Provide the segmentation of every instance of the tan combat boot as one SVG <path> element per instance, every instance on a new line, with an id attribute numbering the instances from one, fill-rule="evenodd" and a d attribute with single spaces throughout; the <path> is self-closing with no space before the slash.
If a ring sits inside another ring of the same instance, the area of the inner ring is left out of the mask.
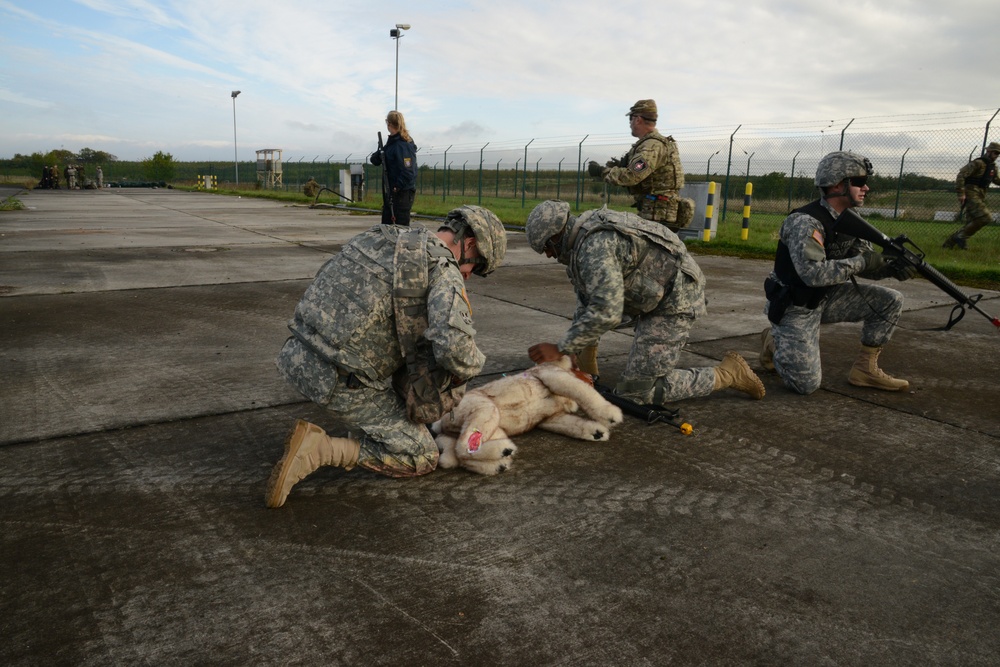
<path id="1" fill-rule="evenodd" d="M 577 355 L 577 364 L 579 369 L 595 377 L 599 375 L 598 369 L 597 356 L 598 347 L 596 345 L 585 348 L 582 352 Z"/>
<path id="2" fill-rule="evenodd" d="M 360 450 L 360 442 L 346 438 L 336 438 L 328 436 L 322 428 L 303 420 L 297 420 L 296 424 L 286 440 L 284 455 L 275 466 L 268 481 L 265 497 L 265 505 L 270 508 L 276 508 L 283 505 L 291 489 L 294 485 L 319 468 L 325 466 L 336 466 L 350 470 L 357 462 Z"/>
<path id="3" fill-rule="evenodd" d="M 763 369 L 769 371 L 774 371 L 775 367 L 773 359 L 775 347 L 770 327 L 766 327 L 761 334 L 761 351 L 759 355 L 759 360 Z"/>
<path id="4" fill-rule="evenodd" d="M 880 369 L 877 362 L 882 348 L 862 345 L 859 355 L 851 369 L 848 380 L 850 384 L 862 387 L 869 387 L 889 391 L 906 391 L 910 388 L 908 381 L 892 377 Z"/>
<path id="5" fill-rule="evenodd" d="M 762 382 L 749 366 L 742 356 L 733 351 L 728 351 L 721 362 L 715 369 L 715 383 L 712 391 L 716 391 L 727 388 L 732 388 L 745 393 L 758 400 L 763 398 L 765 394 L 765 389 Z"/>

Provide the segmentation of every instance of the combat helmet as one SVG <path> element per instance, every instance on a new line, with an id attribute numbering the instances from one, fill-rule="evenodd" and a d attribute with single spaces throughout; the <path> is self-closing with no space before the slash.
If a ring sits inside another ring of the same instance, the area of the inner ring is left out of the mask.
<path id="1" fill-rule="evenodd" d="M 848 178 L 870 176 L 873 172 L 872 164 L 867 158 L 847 151 L 836 151 L 828 154 L 819 161 L 814 184 L 819 187 L 827 187 L 836 185 Z"/>
<path id="2" fill-rule="evenodd" d="M 542 254 L 546 244 L 550 239 L 563 231 L 570 217 L 570 205 L 566 202 L 558 200 L 547 200 L 535 207 L 526 219 L 525 230 L 529 244 L 536 253 Z"/>
<path id="3" fill-rule="evenodd" d="M 467 236 L 466 228 L 470 229 L 476 239 L 477 248 L 480 256 L 475 262 L 473 273 L 482 276 L 488 275 L 501 265 L 505 257 L 507 246 L 506 234 L 502 223 L 493 212 L 485 208 L 473 205 L 464 205 L 449 212 L 444 222 L 440 225 L 439 229 L 448 229 L 461 239 Z"/>

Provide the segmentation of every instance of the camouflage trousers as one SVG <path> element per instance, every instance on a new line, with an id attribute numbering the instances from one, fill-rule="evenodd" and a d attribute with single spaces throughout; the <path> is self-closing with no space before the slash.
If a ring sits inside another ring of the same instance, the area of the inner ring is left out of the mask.
<path id="1" fill-rule="evenodd" d="M 965 213 L 967 224 L 954 234 L 955 238 L 962 239 L 967 239 L 972 236 L 982 228 L 992 222 L 992 215 L 986 204 L 984 191 L 980 188 L 968 187 L 966 191 Z"/>
<path id="2" fill-rule="evenodd" d="M 819 388 L 822 376 L 819 341 L 821 324 L 844 322 L 862 322 L 861 344 L 871 347 L 882 347 L 890 340 L 903 306 L 903 297 L 901 293 L 890 288 L 868 283 L 858 283 L 857 288 L 850 282 L 830 288 L 823 302 L 815 309 L 789 305 L 779 325 L 772 325 L 771 330 L 775 347 L 773 361 L 777 372 L 787 387 L 801 394 L 810 394 Z M 771 306 L 769 301 L 764 312 Z"/>
<path id="3" fill-rule="evenodd" d="M 616 388 L 625 397 L 643 404 L 663 404 L 689 398 L 706 396 L 713 391 L 715 380 L 714 367 L 682 369 L 676 368 L 681 353 L 697 317 L 704 312 L 704 287 L 679 270 L 672 290 L 654 310 L 637 318 L 634 340 L 620 380 Z"/>
<path id="4" fill-rule="evenodd" d="M 435 470 L 439 454 L 437 446 L 427 426 L 409 421 L 404 400 L 391 387 L 381 390 L 363 386 L 352 390 L 340 382 L 325 409 L 350 431 L 350 435 L 361 442 L 358 465 L 372 471 L 391 477 L 412 477 L 426 474 Z"/>

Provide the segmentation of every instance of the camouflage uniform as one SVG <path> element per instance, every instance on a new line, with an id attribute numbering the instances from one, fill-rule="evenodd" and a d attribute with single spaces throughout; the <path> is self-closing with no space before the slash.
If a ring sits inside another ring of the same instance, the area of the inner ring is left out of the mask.
<path id="1" fill-rule="evenodd" d="M 662 225 L 652 224 L 633 214 L 605 209 L 583 213 L 560 241 L 559 261 L 567 266 L 567 272 L 576 292 L 577 306 L 572 324 L 557 346 L 564 354 L 576 354 L 597 343 L 602 335 L 620 323 L 623 314 L 636 319 L 634 341 L 617 389 L 622 394 L 642 403 L 661 403 L 708 395 L 714 389 L 715 368 L 677 369 L 676 364 L 696 318 L 706 312 L 704 275 L 679 238 Z"/>
<path id="2" fill-rule="evenodd" d="M 811 287 L 830 287 L 816 307 L 789 305 L 778 325 L 772 323 L 771 332 L 774 342 L 773 364 L 787 387 L 802 394 L 812 393 L 820 386 L 821 372 L 819 341 L 821 324 L 841 322 L 862 322 L 861 343 L 866 346 L 880 348 L 890 340 L 903 306 L 903 297 L 898 291 L 878 285 L 858 283 L 856 287 L 848 281 L 854 275 L 877 280 L 890 276 L 893 269 L 887 266 L 879 272 L 865 273 L 866 260 L 860 254 L 873 249 L 869 242 L 842 234 L 827 240 L 822 222 L 807 213 L 795 211 L 785 219 L 779 232 L 781 242 L 787 247 L 795 271 L 805 284 Z M 824 199 L 819 203 L 837 220 L 838 214 Z M 768 279 L 783 285 L 773 270 Z M 768 300 L 764 312 L 769 313 L 774 304 Z"/>
<path id="3" fill-rule="evenodd" d="M 634 197 L 634 206 L 642 218 L 667 225 L 674 232 L 686 224 L 687 219 L 678 224 L 679 192 L 684 185 L 684 174 L 676 143 L 672 137 L 664 137 L 654 128 L 635 142 L 623 158 L 610 161 L 601 174 L 605 182 L 626 188 Z M 654 100 L 640 100 L 629 109 L 628 117 L 638 116 L 654 124 L 657 119 L 657 108 Z"/>
<path id="4" fill-rule="evenodd" d="M 672 137 L 663 137 L 658 131 L 654 130 L 633 144 L 623 159 L 624 165 L 608 168 L 603 176 L 605 182 L 624 187 L 634 196 L 634 207 L 638 209 L 639 216 L 648 220 L 665 223 L 675 232 L 678 210 L 678 192 L 684 185 L 684 175 L 676 143 Z"/>
<path id="5" fill-rule="evenodd" d="M 960 170 L 956 178 L 956 190 L 959 195 L 965 194 L 965 208 L 967 224 L 946 241 L 945 247 L 958 246 L 965 247 L 965 240 L 972 236 L 983 227 L 992 222 L 992 215 L 986 203 L 986 193 L 990 183 L 1000 185 L 1000 179 L 995 160 L 988 159 L 1000 151 L 1000 144 L 993 142 L 988 147 L 984 155 L 970 162 Z"/>
<path id="6" fill-rule="evenodd" d="M 361 442 L 358 465 L 386 475 L 400 477 L 424 474 L 435 469 L 439 451 L 427 427 L 408 420 L 405 402 L 393 387 L 393 376 L 406 370 L 396 330 L 392 293 L 393 261 L 397 239 L 402 229 L 393 226 L 377 225 L 356 237 L 323 266 L 297 306 L 289 327 L 293 334 L 281 350 L 276 364 L 286 380 L 302 394 L 320 405 L 350 429 L 360 431 L 350 435 Z M 435 361 L 461 383 L 478 375 L 486 359 L 475 344 L 470 305 L 465 293 L 463 277 L 451 252 L 435 235 L 419 230 L 427 236 L 429 275 L 427 298 L 428 327 L 423 335 L 431 344 Z"/>

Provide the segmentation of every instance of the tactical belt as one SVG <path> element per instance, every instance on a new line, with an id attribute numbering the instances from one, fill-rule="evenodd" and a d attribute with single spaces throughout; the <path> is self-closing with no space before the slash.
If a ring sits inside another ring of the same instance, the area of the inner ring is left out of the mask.
<path id="1" fill-rule="evenodd" d="M 774 325 L 779 325 L 788 307 L 792 305 L 803 307 L 813 310 L 817 308 L 826 296 L 826 288 L 799 287 L 783 285 L 778 281 L 768 277 L 764 283 L 765 294 L 770 304 L 768 311 L 768 318 Z"/>

